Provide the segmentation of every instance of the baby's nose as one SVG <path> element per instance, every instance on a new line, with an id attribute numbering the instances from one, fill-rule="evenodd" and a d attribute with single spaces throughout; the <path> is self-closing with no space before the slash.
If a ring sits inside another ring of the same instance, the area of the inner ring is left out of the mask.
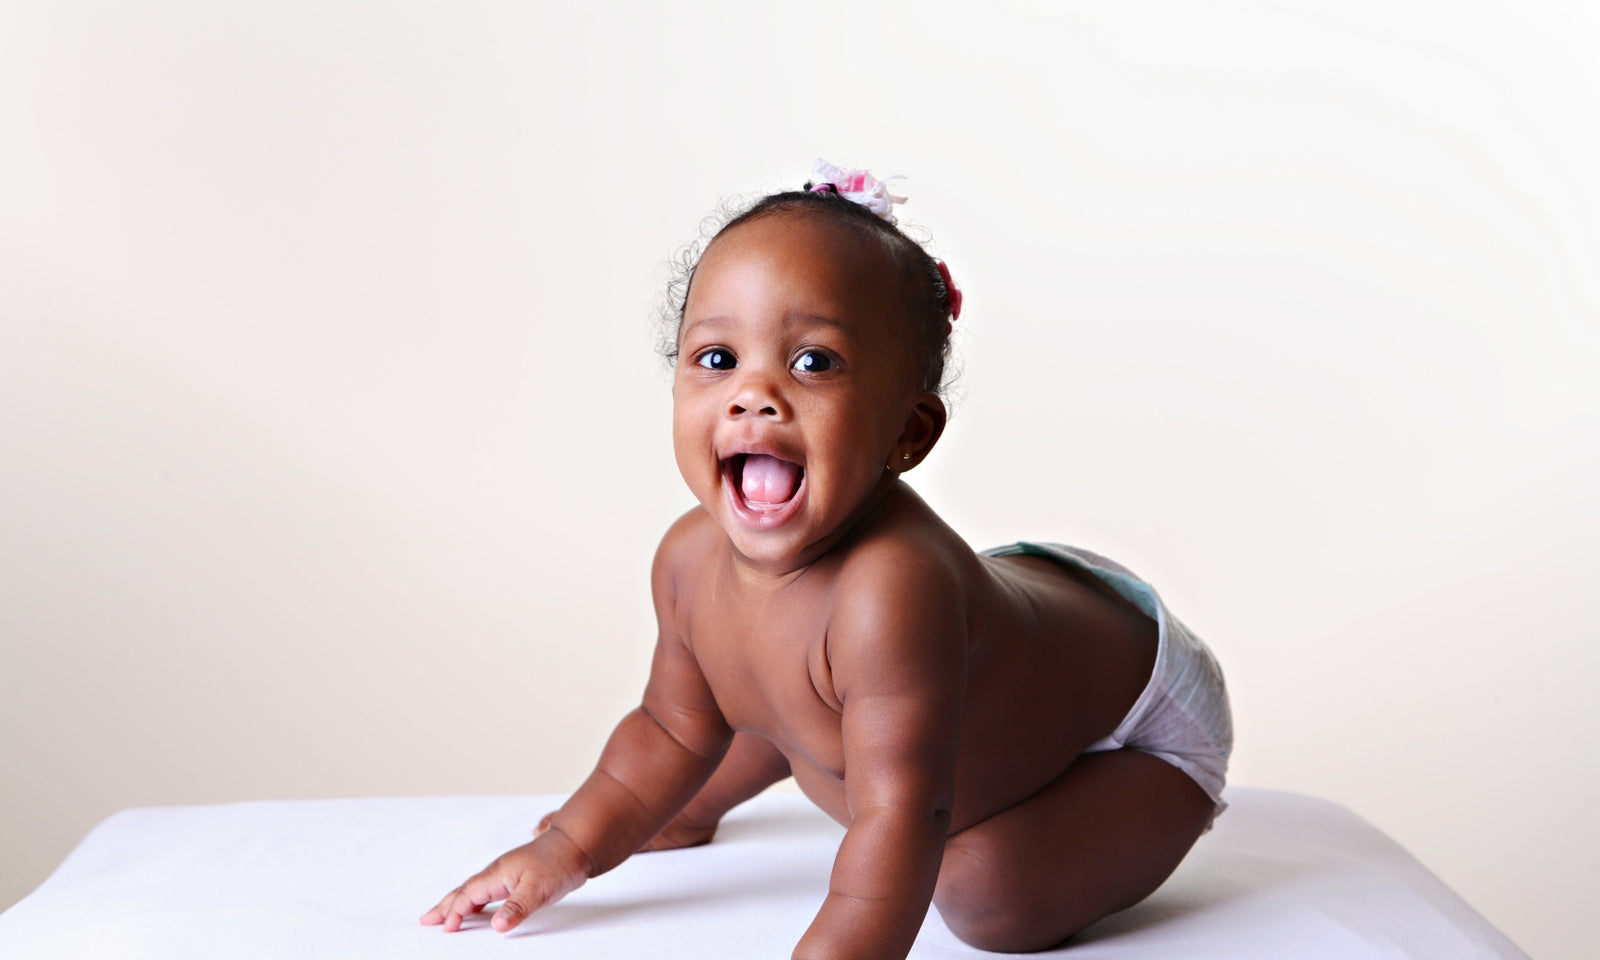
<path id="1" fill-rule="evenodd" d="M 780 393 L 766 376 L 758 374 L 749 374 L 739 379 L 728 402 L 727 415 L 734 418 L 750 416 L 779 419 L 787 419 L 787 410 Z"/>

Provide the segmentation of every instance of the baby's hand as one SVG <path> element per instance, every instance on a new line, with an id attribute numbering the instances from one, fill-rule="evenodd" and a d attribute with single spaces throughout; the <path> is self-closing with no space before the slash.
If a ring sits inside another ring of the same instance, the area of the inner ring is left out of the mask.
<path id="1" fill-rule="evenodd" d="M 419 920 L 424 925 L 442 925 L 447 932 L 459 931 L 464 916 L 481 912 L 491 901 L 504 900 L 491 919 L 491 926 L 502 933 L 513 929 L 535 911 L 557 901 L 582 885 L 587 879 L 586 859 L 576 845 L 558 831 L 546 831 L 536 840 L 506 853 L 446 896 Z"/>

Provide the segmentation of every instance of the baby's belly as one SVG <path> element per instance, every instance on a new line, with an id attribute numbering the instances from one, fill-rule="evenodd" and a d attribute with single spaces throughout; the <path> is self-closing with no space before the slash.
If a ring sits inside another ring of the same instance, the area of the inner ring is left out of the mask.
<path id="1" fill-rule="evenodd" d="M 986 751 L 976 756 L 963 756 L 957 765 L 955 801 L 952 812 L 950 833 L 959 832 L 1027 798 L 1056 779 L 1075 755 L 1034 762 L 1018 768 L 1009 763 L 995 764 L 993 754 Z M 818 765 L 802 750 L 785 750 L 796 785 L 818 807 L 841 825 L 849 826 L 851 820 L 846 793 L 846 775 L 842 777 Z"/>

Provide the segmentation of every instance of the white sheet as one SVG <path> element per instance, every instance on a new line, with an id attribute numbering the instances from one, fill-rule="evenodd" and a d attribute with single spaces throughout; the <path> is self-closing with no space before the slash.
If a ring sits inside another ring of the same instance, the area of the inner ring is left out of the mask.
<path id="1" fill-rule="evenodd" d="M 703 848 L 638 856 L 536 916 L 509 937 L 494 933 L 481 919 L 454 936 L 418 924 L 417 917 L 453 886 L 503 850 L 524 840 L 556 797 L 427 798 L 281 802 L 127 810 L 103 822 L 36 892 L 0 916 L 0 957 L 39 960 L 346 957 L 463 958 L 786 958 L 821 900 L 841 830 L 796 794 L 766 794 L 730 814 L 716 842 Z M 1524 954 L 1399 846 L 1353 814 L 1331 803 L 1280 791 L 1231 789 L 1231 807 L 1162 889 L 1142 904 L 1099 923 L 1057 953 L 1075 960 L 1194 958 L 1525 958 Z M 992 956 L 959 944 L 931 910 L 911 956 L 926 959 Z"/>

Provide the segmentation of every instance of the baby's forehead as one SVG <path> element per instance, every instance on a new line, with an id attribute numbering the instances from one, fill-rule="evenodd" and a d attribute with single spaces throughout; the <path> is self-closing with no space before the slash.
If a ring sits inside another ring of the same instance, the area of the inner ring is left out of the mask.
<path id="1" fill-rule="evenodd" d="M 814 281 L 850 285 L 873 295 L 908 287 L 907 280 L 883 238 L 860 225 L 811 212 L 779 210 L 729 226 L 716 236 L 706 248 L 694 270 L 689 291 L 691 299 L 696 283 L 723 269 L 777 264 L 791 271 L 784 279 L 808 278 Z"/>
<path id="2" fill-rule="evenodd" d="M 898 281 L 879 252 L 860 243 L 838 242 L 810 231 L 762 230 L 756 225 L 741 225 L 740 233 L 725 235 L 702 259 L 690 287 L 686 313 L 700 314 L 728 309 L 742 302 L 751 304 L 787 301 L 797 311 L 813 310 L 823 316 L 849 317 L 903 312 Z"/>
<path id="3" fill-rule="evenodd" d="M 720 246 L 771 243 L 778 239 L 811 245 L 818 254 L 848 255 L 853 259 L 872 254 L 885 257 L 884 267 L 891 266 L 888 245 L 878 231 L 858 222 L 814 210 L 774 208 L 728 225 L 714 237 L 706 251 L 707 256 Z"/>

